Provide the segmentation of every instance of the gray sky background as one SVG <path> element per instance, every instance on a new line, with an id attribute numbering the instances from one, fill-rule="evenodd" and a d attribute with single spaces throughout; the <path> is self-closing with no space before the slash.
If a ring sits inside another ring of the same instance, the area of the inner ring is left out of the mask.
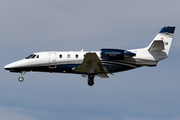
<path id="1" fill-rule="evenodd" d="M 135 0 L 60 0 L 25 0 L 0 0 L 0 53 L 1 57 L 0 68 L 0 119 L 5 120 L 50 120 L 57 120 L 61 119 L 66 120 L 78 120 L 82 119 L 91 120 L 180 120 L 180 90 L 179 69 L 180 33 L 179 0 Z M 90 50 L 99 50 L 102 48 L 110 48 L 129 49 L 133 48 L 146 47 L 160 30 L 163 26 L 176 26 L 176 29 L 171 48 L 169 58 L 162 61 L 155 67 L 144 67 L 111 75 L 109 79 L 103 79 L 96 77 L 95 84 L 92 88 L 87 85 L 87 80 L 79 75 L 48 73 L 26 73 L 24 82 L 20 83 L 17 78 L 21 75 L 17 73 L 12 73 L 5 71 L 3 67 L 7 64 L 23 58 L 34 52 L 47 51 L 80 51 L 81 49 Z M 140 41 L 134 44 L 128 45 L 136 41 Z"/>

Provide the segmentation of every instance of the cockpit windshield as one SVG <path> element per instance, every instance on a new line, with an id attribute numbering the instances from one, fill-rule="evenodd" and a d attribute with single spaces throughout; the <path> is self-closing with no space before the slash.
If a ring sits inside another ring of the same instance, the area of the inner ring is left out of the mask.
<path id="1" fill-rule="evenodd" d="M 39 55 L 33 54 L 30 55 L 24 59 L 30 59 L 39 58 Z M 37 56 L 37 57 L 36 58 L 36 56 Z"/>

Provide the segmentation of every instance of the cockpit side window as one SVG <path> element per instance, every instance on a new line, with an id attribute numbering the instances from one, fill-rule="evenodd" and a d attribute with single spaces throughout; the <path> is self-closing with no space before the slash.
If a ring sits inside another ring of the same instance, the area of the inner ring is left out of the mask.
<path id="1" fill-rule="evenodd" d="M 32 54 L 27 57 L 24 59 L 29 59 L 35 54 Z"/>
<path id="2" fill-rule="evenodd" d="M 33 54 L 30 55 L 24 59 L 30 59 L 39 58 L 39 55 Z"/>
<path id="3" fill-rule="evenodd" d="M 37 56 L 35 54 L 31 57 L 33 59 Z"/>

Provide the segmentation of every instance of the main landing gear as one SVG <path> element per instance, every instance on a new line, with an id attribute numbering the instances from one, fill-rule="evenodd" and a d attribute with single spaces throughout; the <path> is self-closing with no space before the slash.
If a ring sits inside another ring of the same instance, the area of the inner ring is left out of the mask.
<path id="1" fill-rule="evenodd" d="M 26 71 L 23 72 L 22 70 L 21 75 L 18 79 L 20 82 L 23 82 L 24 79 L 23 76 L 26 72 Z"/>
<path id="2" fill-rule="evenodd" d="M 93 86 L 94 84 L 94 74 L 89 74 L 88 77 L 88 84 L 89 86 Z"/>

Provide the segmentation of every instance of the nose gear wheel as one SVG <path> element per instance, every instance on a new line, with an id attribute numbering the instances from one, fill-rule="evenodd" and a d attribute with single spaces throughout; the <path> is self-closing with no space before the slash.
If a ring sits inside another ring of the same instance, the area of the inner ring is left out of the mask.
<path id="1" fill-rule="evenodd" d="M 21 75 L 18 79 L 21 83 L 22 82 L 24 81 L 23 75 L 27 72 L 25 71 L 23 72 L 22 70 Z"/>
<path id="2" fill-rule="evenodd" d="M 24 78 L 21 76 L 17 79 L 21 82 L 23 82 Z"/>

